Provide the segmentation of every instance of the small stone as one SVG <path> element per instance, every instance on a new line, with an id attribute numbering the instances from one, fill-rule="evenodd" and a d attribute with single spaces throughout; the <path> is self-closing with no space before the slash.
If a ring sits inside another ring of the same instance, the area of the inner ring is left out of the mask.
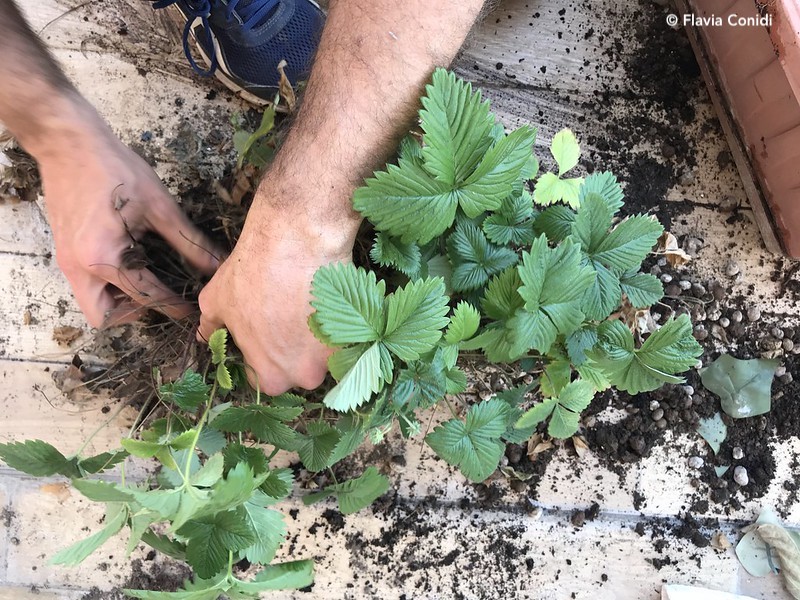
<path id="1" fill-rule="evenodd" d="M 731 259 L 732 260 L 728 260 L 724 268 L 725 274 L 730 277 L 733 277 L 738 274 L 741 270 L 739 265 L 736 261 Z"/>
<path id="2" fill-rule="evenodd" d="M 661 273 L 661 269 L 659 266 L 655 265 L 654 266 L 650 268 L 650 274 L 654 276 L 659 276 Z"/>
<path id="3" fill-rule="evenodd" d="M 734 460 L 740 460 L 744 457 L 744 453 L 741 447 L 737 446 L 732 449 L 732 456 Z"/>
<path id="4" fill-rule="evenodd" d="M 708 338 L 708 331 L 702 325 L 698 325 L 694 327 L 693 334 L 697 341 L 702 341 Z"/>
<path id="5" fill-rule="evenodd" d="M 697 456 L 693 456 L 688 459 L 687 464 L 690 468 L 695 469 L 699 469 L 703 467 L 705 463 L 703 458 Z"/>
<path id="6" fill-rule="evenodd" d="M 714 308 L 707 312 L 707 319 L 711 320 L 712 321 L 718 321 L 722 316 L 722 314 L 719 308 Z"/>
<path id="7" fill-rule="evenodd" d="M 743 315 L 741 311 L 737 310 L 735 310 L 731 315 L 731 321 L 734 323 L 740 323 L 743 319 Z"/>
<path id="8" fill-rule="evenodd" d="M 521 445 L 515 444 L 510 444 L 506 450 L 506 455 L 510 464 L 515 465 L 519 463 L 523 459 L 524 451 Z"/>
<path id="9" fill-rule="evenodd" d="M 787 372 L 782 375 L 782 376 L 778 378 L 781 383 L 784 384 L 789 384 L 793 381 L 793 377 L 791 372 Z"/>
<path id="10" fill-rule="evenodd" d="M 696 282 L 692 284 L 691 289 L 694 296 L 699 298 L 706 295 L 707 291 L 705 287 L 701 284 Z"/>
<path id="11" fill-rule="evenodd" d="M 753 322 L 758 321 L 761 317 L 761 312 L 759 308 L 754 306 L 755 307 L 750 307 L 747 311 L 747 317 L 748 321 Z"/>
<path id="12" fill-rule="evenodd" d="M 785 366 L 783 365 L 779 365 L 776 369 L 774 375 L 778 378 L 784 375 L 787 371 Z"/>
<path id="13" fill-rule="evenodd" d="M 795 344 L 791 351 L 792 354 L 800 354 L 800 344 Z"/>
<path id="14" fill-rule="evenodd" d="M 794 343 L 791 339 L 785 338 L 782 341 L 782 346 L 783 350 L 788 352 L 793 350 L 794 348 Z"/>
<path id="15" fill-rule="evenodd" d="M 661 273 L 660 280 L 664 283 L 669 283 L 671 282 L 673 278 L 671 274 L 667 273 L 663 273 L 662 275 Z"/>
<path id="16" fill-rule="evenodd" d="M 626 411 L 630 414 L 637 414 L 640 412 L 639 408 L 635 406 L 632 404 L 628 404 L 626 407 Z"/>
<path id="17" fill-rule="evenodd" d="M 727 296 L 726 288 L 717 281 L 713 281 L 711 284 L 711 289 L 714 299 L 720 302 L 724 301 Z"/>
<path id="18" fill-rule="evenodd" d="M 517 479 L 513 479 L 510 483 L 510 486 L 513 491 L 519 493 L 525 492 L 529 488 L 527 483 Z"/>
<path id="19" fill-rule="evenodd" d="M 660 408 L 659 408 L 651 413 L 651 417 L 654 421 L 658 421 L 664 417 L 664 410 Z"/>
<path id="20" fill-rule="evenodd" d="M 712 490 L 710 497 L 713 501 L 719 503 L 723 503 L 727 502 L 730 498 L 730 493 L 727 489 L 723 488 L 719 488 Z"/>
<path id="21" fill-rule="evenodd" d="M 695 174 L 691 171 L 684 171 L 680 176 L 678 182 L 681 186 L 688 186 L 692 184 L 695 179 Z"/>
<path id="22" fill-rule="evenodd" d="M 720 210 L 731 212 L 739 206 L 739 201 L 733 196 L 727 195 L 723 197 L 719 204 Z"/>
<path id="23" fill-rule="evenodd" d="M 783 330 L 777 327 L 774 327 L 770 329 L 770 335 L 776 339 L 780 340 L 784 338 L 784 334 Z"/>
<path id="24" fill-rule="evenodd" d="M 689 237 L 686 241 L 686 248 L 688 253 L 692 255 L 696 255 L 704 246 L 704 242 L 698 238 L 693 237 Z"/>
<path id="25" fill-rule="evenodd" d="M 693 405 L 693 401 L 692 397 L 687 395 L 687 396 L 682 399 L 680 403 L 681 408 L 688 409 Z"/>
<path id="26" fill-rule="evenodd" d="M 685 394 L 690 397 L 690 396 L 694 395 L 695 391 L 692 385 L 682 385 L 681 388 L 684 393 Z"/>
<path id="27" fill-rule="evenodd" d="M 666 419 L 662 418 L 655 422 L 657 428 L 662 430 L 666 428 L 668 423 L 667 423 Z"/>
<path id="28" fill-rule="evenodd" d="M 700 488 L 702 484 L 702 483 L 699 479 L 695 478 L 694 478 L 690 480 L 690 485 L 695 488 Z"/>
<path id="29" fill-rule="evenodd" d="M 730 320 L 726 317 L 722 317 L 718 319 L 718 324 L 724 328 L 727 328 L 730 324 Z"/>
<path id="30" fill-rule="evenodd" d="M 685 291 L 691 289 L 691 282 L 687 280 L 680 280 L 678 283 L 680 289 Z"/>
<path id="31" fill-rule="evenodd" d="M 677 284 L 671 284 L 665 287 L 665 295 L 668 297 L 676 297 L 680 295 L 682 290 Z"/>
<path id="32" fill-rule="evenodd" d="M 733 478 L 736 483 L 741 486 L 745 486 L 749 484 L 749 479 L 748 474 L 746 468 L 740 465 L 735 468 L 734 471 Z"/>
<path id="33" fill-rule="evenodd" d="M 525 385 L 529 385 L 533 382 L 534 378 L 531 374 L 526 374 L 523 378 L 523 382 Z"/>
<path id="34" fill-rule="evenodd" d="M 662 257 L 659 257 L 657 260 L 657 265 L 660 267 L 664 267 L 667 265 L 667 261 L 666 258 Z"/>
<path id="35" fill-rule="evenodd" d="M 572 525 L 578 528 L 582 528 L 585 523 L 586 517 L 585 512 L 581 510 L 577 510 L 572 514 L 571 521 Z"/>
<path id="36" fill-rule="evenodd" d="M 631 449 L 636 453 L 640 455 L 644 454 L 646 447 L 646 443 L 643 437 L 639 436 L 635 436 L 630 438 L 628 443 Z"/>
<path id="37" fill-rule="evenodd" d="M 650 411 L 654 411 L 660 408 L 660 403 L 656 400 L 651 400 L 649 404 L 649 407 Z"/>
<path id="38" fill-rule="evenodd" d="M 675 148 L 667 143 L 663 143 L 661 149 L 661 153 L 664 158 L 673 158 L 676 153 Z"/>

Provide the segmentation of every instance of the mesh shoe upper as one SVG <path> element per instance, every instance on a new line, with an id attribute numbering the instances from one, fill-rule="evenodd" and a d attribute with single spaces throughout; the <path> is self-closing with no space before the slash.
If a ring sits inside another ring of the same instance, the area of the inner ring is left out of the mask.
<path id="1" fill-rule="evenodd" d="M 285 73 L 294 85 L 308 75 L 324 22 L 324 12 L 310 0 L 163 0 L 153 5 L 159 8 L 173 3 L 179 8 L 188 22 L 185 37 L 191 32 L 211 63 L 211 72 L 217 67 L 237 85 L 253 93 L 266 97 L 277 88 L 280 76 L 277 67 L 281 60 L 286 60 Z M 190 61 L 197 72 L 202 72 L 190 57 Z M 188 50 L 186 42 L 183 47 Z"/>

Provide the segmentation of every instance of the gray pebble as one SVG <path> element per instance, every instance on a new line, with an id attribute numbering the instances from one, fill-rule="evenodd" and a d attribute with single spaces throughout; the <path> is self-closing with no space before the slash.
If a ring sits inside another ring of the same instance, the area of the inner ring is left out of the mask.
<path id="1" fill-rule="evenodd" d="M 794 346 L 794 343 L 791 339 L 785 338 L 782 341 L 782 348 L 786 351 L 788 352 L 793 350 Z"/>
<path id="2" fill-rule="evenodd" d="M 744 453 L 741 447 L 736 446 L 732 450 L 732 456 L 734 460 L 740 460 L 744 457 Z"/>
<path id="3" fill-rule="evenodd" d="M 674 147 L 666 143 L 664 143 L 661 148 L 661 152 L 663 157 L 667 158 L 671 158 L 675 156 L 676 152 Z"/>
<path id="4" fill-rule="evenodd" d="M 657 428 L 660 429 L 664 429 L 666 428 L 668 423 L 667 423 L 666 419 L 663 418 L 655 422 Z"/>
<path id="5" fill-rule="evenodd" d="M 685 291 L 691 289 L 692 285 L 690 281 L 686 280 L 681 280 L 677 283 L 681 289 Z"/>
<path id="6" fill-rule="evenodd" d="M 773 327 L 770 331 L 770 334 L 775 338 L 779 340 L 783 339 L 784 338 L 784 334 L 783 330 L 777 327 Z"/>
<path id="7" fill-rule="evenodd" d="M 651 416 L 654 421 L 658 421 L 662 419 L 664 416 L 664 410 L 660 408 L 659 408 L 652 412 Z"/>
<path id="8" fill-rule="evenodd" d="M 726 264 L 724 268 L 725 274 L 730 277 L 733 277 L 739 273 L 741 269 L 739 265 L 736 261 L 731 259 Z"/>
<path id="9" fill-rule="evenodd" d="M 626 411 L 630 414 L 637 414 L 640 412 L 639 408 L 635 406 L 632 404 L 628 404 L 626 407 Z"/>
<path id="10" fill-rule="evenodd" d="M 726 317 L 722 317 L 718 319 L 718 323 L 724 328 L 727 328 L 730 324 L 730 320 Z"/>
<path id="11" fill-rule="evenodd" d="M 718 282 L 714 280 L 711 284 L 712 295 L 716 301 L 721 302 L 726 299 L 727 293 L 725 287 Z"/>
<path id="12" fill-rule="evenodd" d="M 682 290 L 679 286 L 674 284 L 671 284 L 665 287 L 665 295 L 669 297 L 676 297 L 680 295 Z"/>
<path id="13" fill-rule="evenodd" d="M 696 469 L 701 469 L 704 465 L 704 459 L 698 456 L 693 456 L 688 459 L 687 463 L 689 468 Z"/>
<path id="14" fill-rule="evenodd" d="M 784 384 L 788 384 L 792 382 L 793 381 L 793 377 L 791 372 L 785 372 L 780 378 L 779 376 L 779 381 Z"/>
<path id="15" fill-rule="evenodd" d="M 691 171 L 685 171 L 680 175 L 678 183 L 683 186 L 688 186 L 692 184 L 695 179 L 695 174 Z"/>
<path id="16" fill-rule="evenodd" d="M 649 404 L 649 410 L 654 411 L 660 408 L 660 404 L 659 402 L 655 400 L 651 400 Z"/>
<path id="17" fill-rule="evenodd" d="M 708 338 L 709 333 L 705 328 L 700 325 L 694 327 L 693 334 L 697 341 L 702 341 Z"/>
<path id="18" fill-rule="evenodd" d="M 732 313 L 730 318 L 733 323 L 739 323 L 743 320 L 743 315 L 741 311 L 737 310 Z"/>
<path id="19" fill-rule="evenodd" d="M 741 466 L 737 466 L 734 470 L 733 478 L 736 483 L 741 486 L 745 486 L 749 483 L 749 479 L 747 471 L 745 467 Z"/>
<path id="20" fill-rule="evenodd" d="M 761 318 L 761 313 L 759 308 L 754 306 L 747 310 L 747 315 L 748 321 L 753 322 L 757 321 Z"/>
<path id="21" fill-rule="evenodd" d="M 683 385 L 681 387 L 683 391 L 687 396 L 691 396 L 693 395 L 695 391 L 692 385 Z"/>
<path id="22" fill-rule="evenodd" d="M 794 354 L 800 354 L 800 344 L 795 344 L 791 351 L 793 355 Z"/>
<path id="23" fill-rule="evenodd" d="M 779 365 L 776 369 L 774 375 L 779 378 L 779 377 L 783 376 L 786 372 L 786 367 L 783 365 Z"/>
<path id="24" fill-rule="evenodd" d="M 659 266 L 655 265 L 654 266 L 650 268 L 650 274 L 654 276 L 657 276 L 661 274 L 661 269 Z"/>
<path id="25" fill-rule="evenodd" d="M 712 321 L 718 321 L 722 316 L 722 314 L 719 308 L 714 308 L 707 312 L 707 318 Z"/>
<path id="26" fill-rule="evenodd" d="M 667 261 L 666 258 L 662 257 L 661 257 L 657 259 L 657 264 L 659 267 L 663 267 L 667 265 Z"/>
<path id="27" fill-rule="evenodd" d="M 686 248 L 688 253 L 692 255 L 696 255 L 699 250 L 703 248 L 704 242 L 696 237 L 691 237 L 686 240 Z"/>
<path id="28" fill-rule="evenodd" d="M 671 274 L 667 273 L 663 273 L 662 275 L 661 273 L 660 280 L 664 283 L 669 283 L 671 282 L 673 278 Z"/>
<path id="29" fill-rule="evenodd" d="M 691 287 L 692 293 L 697 297 L 701 297 L 707 295 L 707 290 L 702 284 L 698 283 L 693 283 Z"/>

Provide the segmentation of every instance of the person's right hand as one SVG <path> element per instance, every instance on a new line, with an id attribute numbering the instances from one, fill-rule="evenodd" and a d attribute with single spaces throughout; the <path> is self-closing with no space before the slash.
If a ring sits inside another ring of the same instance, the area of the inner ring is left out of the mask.
<path id="1" fill-rule="evenodd" d="M 182 318 L 196 308 L 166 286 L 149 269 L 128 267 L 123 264 L 123 254 L 139 240 L 146 231 L 157 232 L 192 265 L 204 273 L 211 275 L 219 264 L 218 255 L 209 241 L 188 219 L 148 165 L 115 137 L 109 128 L 91 107 L 84 105 L 80 110 L 81 120 L 78 133 L 70 138 L 68 148 L 51 148 L 42 156 L 35 156 L 39 162 L 49 220 L 53 231 L 57 261 L 72 287 L 78 304 L 92 327 L 102 327 L 136 320 L 148 309 L 154 309 L 174 318 Z"/>

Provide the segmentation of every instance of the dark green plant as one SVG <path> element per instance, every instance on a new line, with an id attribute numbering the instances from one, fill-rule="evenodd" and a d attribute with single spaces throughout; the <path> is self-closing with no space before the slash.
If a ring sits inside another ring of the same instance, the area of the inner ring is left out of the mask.
<path id="1" fill-rule="evenodd" d="M 397 272 L 388 281 L 349 263 L 323 267 L 314 275 L 311 329 L 320 340 L 336 349 L 328 363 L 337 384 L 317 403 L 289 393 L 271 399 L 255 393 L 254 401 L 232 403 L 228 392 L 245 382 L 243 367 L 226 356 L 224 329 L 211 337 L 212 364 L 204 375 L 188 370 L 178 381 L 160 386 L 160 397 L 172 411 L 135 438 L 122 440 L 122 451 L 87 458 L 65 457 L 43 441 L 0 445 L 0 457 L 13 467 L 38 476 L 59 474 L 72 478 L 77 491 L 109 506 L 104 530 L 55 556 L 56 563 L 76 564 L 127 525 L 131 532 L 129 551 L 141 541 L 192 566 L 196 576 L 180 593 L 128 591 L 132 598 L 198 600 L 256 597 L 261 590 L 309 586 L 313 577 L 310 560 L 269 565 L 286 532 L 281 515 L 271 507 L 291 493 L 292 471 L 270 466 L 278 451 L 296 452 L 307 471 L 327 471 L 369 439 L 378 444 L 395 424 L 406 438 L 421 433 L 420 413 L 444 401 L 452 417 L 424 437 L 431 449 L 473 481 L 483 481 L 497 468 L 507 443 L 523 443 L 545 422 L 552 437 L 567 438 L 579 430 L 581 414 L 597 392 L 612 386 L 634 394 L 682 381 L 679 374 L 694 365 L 701 352 L 687 316 L 671 319 L 648 336 L 631 330 L 617 317 L 622 306 L 645 309 L 662 299 L 661 281 L 639 269 L 663 230 L 653 218 L 643 215 L 617 219 L 624 195 L 611 173 L 595 173 L 584 179 L 563 177 L 577 165 L 581 149 L 569 129 L 556 134 L 550 147 L 559 171 L 538 176 L 532 196 L 527 187 L 540 168 L 532 152 L 535 132 L 526 126 L 506 134 L 477 91 L 445 70 L 437 70 L 423 100 L 421 141 L 409 136 L 401 144 L 399 160 L 371 178 L 354 195 L 354 205 L 376 228 L 371 260 Z M 524 361 L 541 375 L 534 381 L 470 406 L 462 419 L 445 397 L 466 391 L 468 379 L 458 365 L 459 353 L 481 351 L 490 362 Z M 305 504 L 335 497 L 343 514 L 357 512 L 388 490 L 390 482 L 371 465 L 358 477 L 304 496 Z M 142 486 L 83 478 L 122 462 L 128 454 L 160 461 L 160 476 Z M 242 558 L 265 567 L 250 581 L 235 578 L 232 566 Z"/>

